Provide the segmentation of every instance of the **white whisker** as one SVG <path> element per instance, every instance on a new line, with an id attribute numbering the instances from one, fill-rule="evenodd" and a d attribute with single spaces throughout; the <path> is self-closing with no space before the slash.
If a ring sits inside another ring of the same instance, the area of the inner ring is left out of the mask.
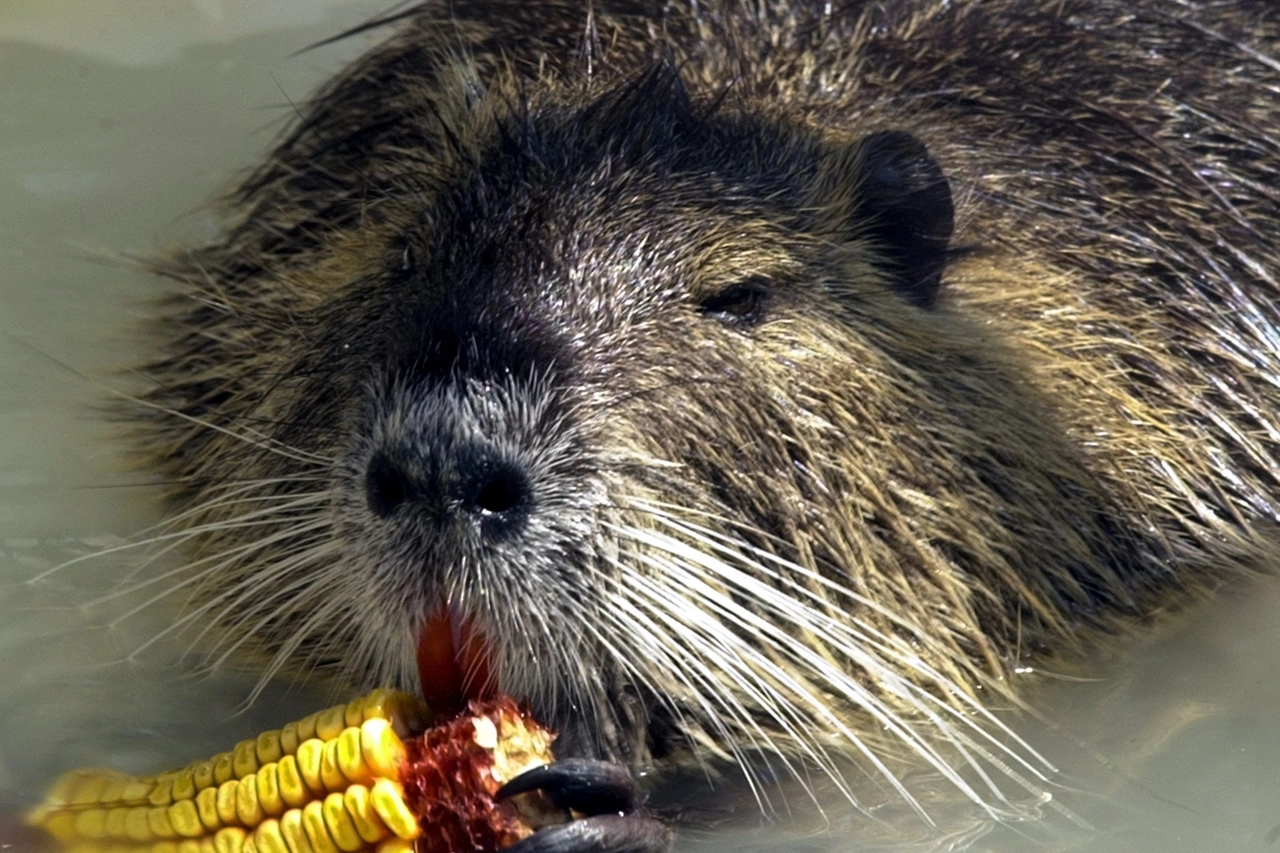
<path id="1" fill-rule="evenodd" d="M 844 796 L 858 804 L 835 759 L 852 747 L 926 823 L 932 820 L 920 803 L 832 701 L 832 696 L 859 710 L 994 818 L 999 816 L 995 804 L 1009 801 L 988 768 L 1037 796 L 1053 767 L 947 676 L 925 662 L 917 638 L 929 633 L 826 576 L 723 533 L 678 516 L 679 509 L 633 499 L 628 505 L 673 534 L 635 525 L 605 524 L 606 529 L 631 548 L 625 565 L 619 564 L 609 620 L 619 622 L 618 599 L 635 603 L 618 629 L 615 657 L 653 659 L 669 690 L 692 699 L 700 717 L 734 729 L 721 733 L 728 743 L 753 744 L 765 753 L 785 754 L 791 749 L 816 764 Z M 944 742 L 974 774 L 988 794 L 981 794 L 937 748 Z M 889 634 L 859 614 L 882 616 L 903 635 Z M 784 737 L 786 750 L 760 726 L 763 719 Z M 946 648 L 923 645 L 948 660 Z M 832 754 L 829 746 L 839 740 L 848 745 Z M 734 758 L 750 771 L 739 746 Z M 645 638 L 644 655 L 636 654 L 635 643 Z"/>

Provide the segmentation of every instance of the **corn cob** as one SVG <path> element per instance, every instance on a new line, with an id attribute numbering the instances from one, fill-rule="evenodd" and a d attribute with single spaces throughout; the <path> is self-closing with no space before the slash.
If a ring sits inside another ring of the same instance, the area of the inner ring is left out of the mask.
<path id="1" fill-rule="evenodd" d="M 510 802 L 496 803 L 492 796 L 501 784 L 526 769 L 551 761 L 551 735 L 523 714 L 508 698 L 473 704 L 459 718 L 423 732 L 426 708 L 411 695 L 381 690 L 246 741 L 210 759 L 152 777 L 140 778 L 103 770 L 75 771 L 63 777 L 28 820 L 58 840 L 69 853 L 418 853 L 451 853 L 455 850 L 496 851 L 528 835 L 537 827 L 562 818 L 543 801 L 523 795 Z"/>

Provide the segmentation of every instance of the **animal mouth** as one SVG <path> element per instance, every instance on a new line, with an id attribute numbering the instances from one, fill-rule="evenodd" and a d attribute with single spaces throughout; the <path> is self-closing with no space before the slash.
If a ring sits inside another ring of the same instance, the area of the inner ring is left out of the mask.
<path id="1" fill-rule="evenodd" d="M 497 694 L 497 685 L 494 677 L 490 642 L 468 617 L 447 605 L 429 617 L 421 630 L 417 648 L 417 662 L 423 696 L 429 708 L 441 712 L 460 711 L 468 701 L 490 699 Z"/>

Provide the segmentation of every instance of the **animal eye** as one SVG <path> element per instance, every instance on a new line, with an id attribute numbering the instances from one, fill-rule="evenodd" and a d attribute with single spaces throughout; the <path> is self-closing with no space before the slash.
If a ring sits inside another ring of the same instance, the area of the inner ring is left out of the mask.
<path id="1" fill-rule="evenodd" d="M 752 279 L 731 285 L 703 299 L 699 306 L 700 313 L 717 320 L 726 325 L 746 327 L 757 325 L 764 319 L 768 293 L 763 280 Z"/>

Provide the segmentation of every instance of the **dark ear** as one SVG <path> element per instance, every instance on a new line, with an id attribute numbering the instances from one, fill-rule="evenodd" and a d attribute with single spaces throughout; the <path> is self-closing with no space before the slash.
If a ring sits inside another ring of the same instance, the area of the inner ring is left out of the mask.
<path id="1" fill-rule="evenodd" d="M 922 143 L 908 132 L 885 131 L 871 134 L 860 142 L 854 159 L 852 225 L 855 234 L 868 238 L 875 248 L 893 289 L 914 306 L 928 308 L 936 303 L 954 224 L 954 212 L 949 184 L 944 174 Z"/>

